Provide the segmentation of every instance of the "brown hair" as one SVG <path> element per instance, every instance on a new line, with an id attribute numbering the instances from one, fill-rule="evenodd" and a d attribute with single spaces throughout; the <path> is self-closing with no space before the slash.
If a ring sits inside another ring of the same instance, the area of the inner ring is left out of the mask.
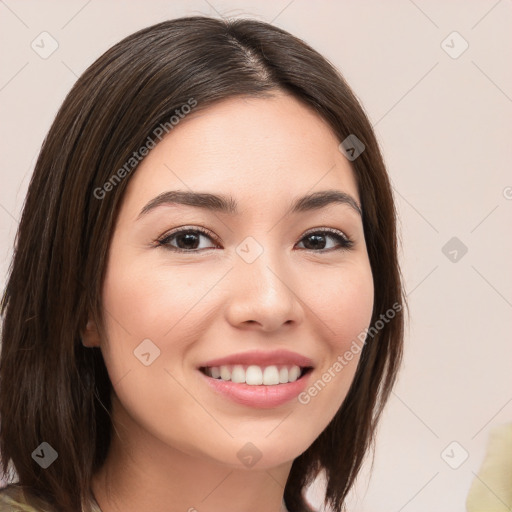
<path id="1" fill-rule="evenodd" d="M 339 512 L 369 449 L 373 446 L 376 424 L 396 378 L 402 355 L 404 302 L 397 256 L 396 214 L 390 184 L 373 130 L 360 104 L 338 71 L 323 57 L 298 38 L 276 27 L 256 20 L 222 20 L 196 16 L 165 21 L 128 36 L 97 59 L 76 82 L 61 107 L 42 146 L 29 187 L 15 243 L 15 251 L 0 311 L 4 319 L 0 368 L 0 453 L 4 475 L 10 477 L 9 464 L 17 472 L 19 483 L 60 510 L 78 510 L 89 503 L 91 478 L 104 462 L 111 438 L 110 397 L 112 386 L 99 348 L 85 348 L 79 339 L 90 313 L 103 332 L 101 292 L 112 229 L 132 170 L 99 199 L 98 192 L 144 143 L 150 134 L 192 98 L 197 102 L 196 111 L 233 96 L 266 96 L 277 90 L 286 92 L 312 108 L 327 121 L 341 142 L 353 133 L 366 147 L 359 157 L 351 162 L 360 193 L 365 237 L 373 276 L 375 293 L 372 325 L 395 304 L 397 315 L 364 344 L 355 376 L 345 401 L 331 422 L 306 451 L 294 460 L 284 491 L 285 503 L 291 512 L 309 510 L 302 493 L 320 471 L 326 472 L 326 503 Z M 30 455 L 44 441 L 57 450 L 58 460 L 43 470 Z"/>

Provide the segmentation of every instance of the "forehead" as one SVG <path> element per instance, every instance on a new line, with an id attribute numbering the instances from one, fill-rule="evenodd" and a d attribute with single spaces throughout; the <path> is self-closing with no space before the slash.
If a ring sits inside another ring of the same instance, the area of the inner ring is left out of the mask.
<path id="1" fill-rule="evenodd" d="M 243 208 L 275 208 L 283 201 L 318 190 L 337 189 L 349 194 L 359 201 L 356 179 L 349 162 L 338 149 L 339 141 L 326 121 L 310 108 L 288 95 L 279 93 L 269 98 L 253 98 L 239 97 L 227 99 L 201 110 L 187 114 L 149 153 L 136 169 L 127 188 L 124 200 L 124 208 L 135 209 L 153 197 L 166 190 L 183 190 L 231 194 Z"/>

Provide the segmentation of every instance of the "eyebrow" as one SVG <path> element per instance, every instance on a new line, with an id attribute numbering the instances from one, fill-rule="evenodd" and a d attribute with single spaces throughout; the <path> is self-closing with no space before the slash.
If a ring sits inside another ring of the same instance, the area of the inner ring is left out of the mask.
<path id="1" fill-rule="evenodd" d="M 163 205 L 173 205 L 180 204 L 236 216 L 239 212 L 236 200 L 232 196 L 186 191 L 168 191 L 160 194 L 151 200 L 146 204 L 138 215 L 137 220 L 152 210 Z M 344 192 L 336 190 L 326 190 L 309 194 L 299 198 L 294 201 L 289 208 L 286 214 L 291 214 L 317 210 L 333 204 L 342 204 L 347 205 L 357 212 L 362 217 L 362 212 L 361 208 L 355 199 L 350 195 Z"/>

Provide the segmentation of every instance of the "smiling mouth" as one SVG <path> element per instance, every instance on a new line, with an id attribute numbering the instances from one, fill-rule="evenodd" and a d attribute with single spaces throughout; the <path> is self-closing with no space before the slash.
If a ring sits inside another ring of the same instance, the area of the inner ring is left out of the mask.
<path id="1" fill-rule="evenodd" d="M 271 386 L 290 383 L 299 380 L 312 370 L 312 367 L 300 367 L 296 365 L 269 365 L 265 366 L 251 365 L 238 365 L 225 365 L 208 367 L 200 367 L 199 370 L 206 376 L 214 379 L 255 386 L 262 385 L 267 386 Z"/>

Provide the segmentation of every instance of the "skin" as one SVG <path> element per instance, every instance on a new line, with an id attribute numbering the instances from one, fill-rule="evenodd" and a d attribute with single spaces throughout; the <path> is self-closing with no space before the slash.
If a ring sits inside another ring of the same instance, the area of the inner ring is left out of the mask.
<path id="1" fill-rule="evenodd" d="M 107 339 L 102 339 L 91 320 L 83 337 L 85 346 L 100 346 L 114 388 L 112 416 L 114 427 L 113 442 L 104 467 L 94 476 L 93 492 L 103 512 L 123 511 L 278 512 L 293 460 L 307 449 L 330 422 L 346 395 L 358 364 L 358 354 L 307 405 L 294 400 L 273 409 L 257 409 L 230 401 L 207 387 L 196 367 L 207 360 L 250 350 L 288 349 L 311 358 L 315 365 L 310 383 L 317 381 L 370 323 L 374 294 L 372 277 L 360 215 L 348 205 L 334 204 L 316 211 L 284 215 L 292 200 L 311 192 L 334 189 L 349 194 L 360 204 L 356 181 L 350 164 L 338 149 L 339 141 L 324 120 L 292 97 L 279 92 L 270 98 L 232 98 L 187 116 L 142 160 L 127 188 L 113 234 L 103 288 L 103 301 Z M 136 220 L 141 209 L 162 191 L 177 190 L 230 194 L 239 202 L 240 215 L 232 216 L 183 205 L 162 205 Z M 203 227 L 215 234 L 217 240 L 202 235 L 197 246 L 173 238 L 173 247 L 199 247 L 184 254 L 157 246 L 154 242 L 176 227 Z M 325 245 L 308 250 L 306 232 L 314 228 L 334 228 L 353 240 L 353 248 L 337 250 L 339 242 L 326 233 Z M 149 339 L 160 349 L 160 355 L 146 367 L 132 353 L 144 339 Z M 248 237 L 254 237 L 264 252 L 249 265 L 235 250 Z M 250 468 L 237 458 L 237 452 L 249 441 L 257 448 L 262 458 Z"/>

